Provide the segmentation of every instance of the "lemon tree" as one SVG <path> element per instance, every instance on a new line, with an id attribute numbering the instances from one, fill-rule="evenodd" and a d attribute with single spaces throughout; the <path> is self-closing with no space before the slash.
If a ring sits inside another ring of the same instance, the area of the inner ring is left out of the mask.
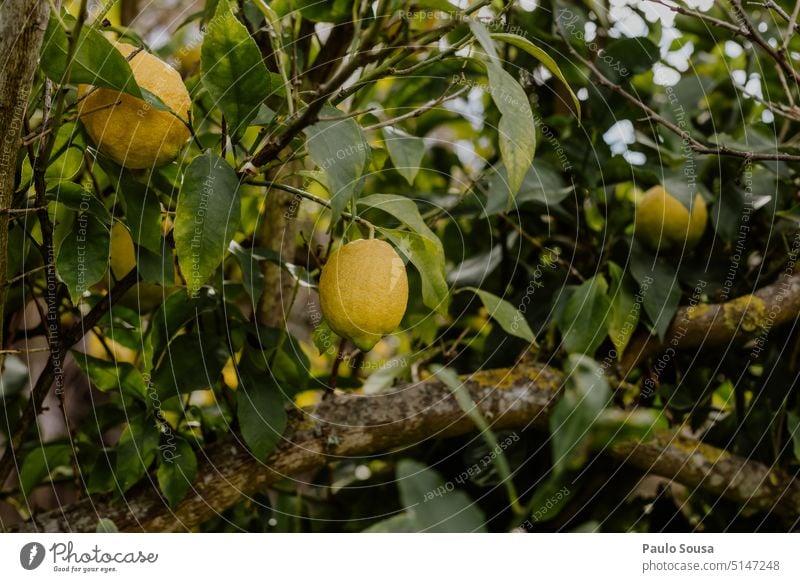
<path id="1" fill-rule="evenodd" d="M 780 531 L 796 521 L 800 445 L 795 318 L 800 301 L 797 176 L 798 94 L 794 62 L 800 41 L 775 6 L 743 5 L 736 18 L 716 4 L 655 14 L 636 2 L 607 11 L 599 3 L 402 0 L 312 2 L 304 0 L 143 3 L 132 22 L 119 2 L 0 2 L 0 142 L 0 527 L 29 530 L 44 522 L 70 531 L 184 527 L 200 531 L 381 531 L 750 530 Z"/>

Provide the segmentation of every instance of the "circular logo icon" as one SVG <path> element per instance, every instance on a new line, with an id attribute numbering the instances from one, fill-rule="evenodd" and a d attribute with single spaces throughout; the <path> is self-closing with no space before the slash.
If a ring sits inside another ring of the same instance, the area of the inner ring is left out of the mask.
<path id="1" fill-rule="evenodd" d="M 27 570 L 33 570 L 41 565 L 45 557 L 45 549 L 43 545 L 37 542 L 30 542 L 23 546 L 20 552 L 20 562 L 23 568 Z"/>

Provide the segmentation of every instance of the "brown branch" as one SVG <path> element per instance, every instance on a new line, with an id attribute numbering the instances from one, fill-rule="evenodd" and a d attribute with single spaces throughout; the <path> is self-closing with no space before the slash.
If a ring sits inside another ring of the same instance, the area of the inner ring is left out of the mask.
<path id="1" fill-rule="evenodd" d="M 800 313 L 800 275 L 785 271 L 779 281 L 756 291 L 752 294 L 742 296 L 727 302 L 715 304 L 700 304 L 679 309 L 663 341 L 646 334 L 636 336 L 626 350 L 621 362 L 623 370 L 631 370 L 641 360 L 659 353 L 671 347 L 678 350 L 725 345 L 731 342 L 754 341 L 753 358 L 759 353 L 772 328 L 794 321 Z"/>
<path id="2" fill-rule="evenodd" d="M 595 64 L 581 55 L 569 42 L 563 30 L 558 29 L 571 54 L 589 69 L 601 85 L 616 93 L 647 114 L 649 118 L 661 125 L 684 140 L 695 153 L 723 156 L 736 157 L 754 161 L 761 160 L 784 161 L 800 161 L 800 155 L 781 153 L 768 153 L 739 150 L 723 145 L 707 146 L 696 139 L 687 131 L 662 116 L 635 96 L 624 89 L 618 84 L 610 80 L 599 70 Z"/>
<path id="3" fill-rule="evenodd" d="M 285 478 L 315 470 L 334 460 L 401 450 L 433 438 L 445 438 L 475 431 L 474 425 L 445 386 L 433 379 L 396 388 L 394 392 L 373 396 L 338 394 L 317 406 L 315 419 L 308 418 L 307 412 L 295 412 L 280 445 L 266 463 L 260 463 L 247 451 L 232 442 L 214 444 L 200 453 L 204 456 L 190 495 L 172 511 L 149 479 L 121 499 L 89 499 L 37 516 L 34 520 L 12 527 L 16 531 L 94 531 L 99 517 L 111 519 L 121 531 L 190 531 L 240 501 Z M 668 431 L 647 442 L 623 442 L 609 451 L 614 458 L 655 474 L 753 508 L 773 512 L 791 521 L 800 513 L 800 484 L 779 470 L 750 461 Z M 548 429 L 548 416 L 564 380 L 561 373 L 549 367 L 531 366 L 508 370 L 492 370 L 475 373 L 465 382 L 475 403 L 494 429 Z M 328 437 L 319 437 L 318 427 L 323 426 Z"/>

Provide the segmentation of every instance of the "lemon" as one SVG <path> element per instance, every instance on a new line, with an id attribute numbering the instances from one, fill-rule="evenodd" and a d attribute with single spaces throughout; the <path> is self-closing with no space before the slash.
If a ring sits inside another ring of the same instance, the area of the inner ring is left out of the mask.
<path id="1" fill-rule="evenodd" d="M 113 275 L 118 281 L 126 276 L 136 265 L 136 251 L 132 237 L 127 229 L 123 224 L 116 222 L 111 228 L 110 249 L 110 267 Z M 152 311 L 162 303 L 175 289 L 171 287 L 163 287 L 155 283 L 148 283 L 140 282 L 124 294 L 120 299 L 119 304 L 142 313 L 147 313 Z"/>
<path id="2" fill-rule="evenodd" d="M 700 194 L 695 195 L 691 215 L 686 207 L 676 198 L 670 194 L 661 186 L 655 186 L 645 193 L 637 208 L 635 223 L 635 234 L 646 244 L 653 249 L 684 248 L 691 251 L 699 242 L 705 230 L 708 215 L 705 202 Z"/>
<path id="3" fill-rule="evenodd" d="M 332 254 L 323 269 L 320 279 L 319 292 L 322 312 L 331 329 L 342 337 L 350 340 L 362 351 L 370 351 L 381 337 L 394 331 L 399 325 L 405 312 L 408 298 L 408 280 L 403 260 L 388 243 L 375 239 L 354 241 L 343 246 Z"/>
<path id="4" fill-rule="evenodd" d="M 175 159 L 190 136 L 187 125 L 191 102 L 188 92 L 178 72 L 153 55 L 143 51 L 136 54 L 129 62 L 138 85 L 158 97 L 173 112 L 160 110 L 131 95 L 104 88 L 93 90 L 90 86 L 81 85 L 78 90 L 79 97 L 84 97 L 79 104 L 79 115 L 88 134 L 99 150 L 118 164 L 130 169 L 144 169 L 163 165 Z M 134 46 L 117 42 L 116 47 L 126 57 L 136 50 Z"/>

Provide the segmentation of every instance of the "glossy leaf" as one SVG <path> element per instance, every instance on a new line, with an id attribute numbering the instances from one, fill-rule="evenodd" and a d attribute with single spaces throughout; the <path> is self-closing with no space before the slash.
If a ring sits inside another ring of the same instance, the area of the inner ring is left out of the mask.
<path id="1" fill-rule="evenodd" d="M 414 531 L 434 533 L 485 532 L 485 517 L 480 509 L 469 498 L 464 492 L 448 486 L 437 472 L 414 460 L 404 459 L 397 463 L 396 477 L 402 503 L 414 525 Z"/>
<path id="2" fill-rule="evenodd" d="M 82 28 L 70 68 L 68 82 L 72 84 L 84 84 L 118 90 L 141 98 L 142 94 L 134 78 L 128 61 L 100 31 L 85 24 Z M 57 83 L 61 81 L 66 71 L 69 41 L 67 33 L 59 22 L 59 18 L 70 31 L 75 28 L 75 18 L 62 12 L 60 16 L 51 12 L 42 48 L 41 59 L 41 66 L 46 75 L 53 81 Z"/>
<path id="3" fill-rule="evenodd" d="M 531 343 L 535 343 L 535 336 L 523 314 L 516 308 L 507 301 L 487 291 L 473 287 L 467 287 L 463 290 L 473 291 L 479 297 L 489 314 L 501 327 L 505 331 L 509 334 L 527 341 Z"/>
<path id="4" fill-rule="evenodd" d="M 308 150 L 312 159 L 323 171 L 327 178 L 332 209 L 331 225 L 336 223 L 347 206 L 354 202 L 361 187 L 361 178 L 366 163 L 369 146 L 358 123 L 351 118 L 332 121 L 321 121 L 305 129 Z M 334 117 L 341 116 L 343 112 L 331 107 L 323 108 L 323 117 Z"/>
<path id="5" fill-rule="evenodd" d="M 142 478 L 155 459 L 158 451 L 160 433 L 154 418 L 148 418 L 143 415 L 131 418 L 121 435 L 116 450 L 117 454 L 115 475 L 118 485 L 123 492 L 128 490 Z"/>
<path id="6" fill-rule="evenodd" d="M 605 278 L 601 275 L 597 275 L 571 291 L 567 296 L 558 321 L 558 327 L 561 332 L 564 346 L 569 353 L 584 354 L 592 355 L 607 335 L 607 320 L 609 316 L 611 304 L 607 294 L 608 286 Z"/>
<path id="7" fill-rule="evenodd" d="M 445 278 L 444 265 L 444 257 L 440 254 L 438 245 L 426 237 L 412 232 L 389 229 L 379 229 L 395 246 L 401 256 L 406 257 L 414 266 L 420 274 L 422 282 L 422 293 L 423 303 L 429 308 L 445 315 L 449 306 L 450 298 L 448 286 Z"/>
<path id="8" fill-rule="evenodd" d="M 178 199 L 174 230 L 175 243 L 180 267 L 187 284 L 188 291 L 192 296 L 204 285 L 221 263 L 240 222 L 240 199 L 238 189 L 238 179 L 234 171 L 227 162 L 209 150 L 194 159 L 186 170 Z"/>
<path id="9" fill-rule="evenodd" d="M 229 132 L 232 136 L 239 136 L 259 111 L 260 106 L 270 94 L 271 82 L 259 48 L 244 25 L 235 17 L 227 0 L 218 3 L 215 15 L 208 27 L 201 49 L 201 80 L 215 104 L 223 113 L 228 124 Z"/>
<path id="10" fill-rule="evenodd" d="M 166 442 L 162 447 L 162 451 L 157 472 L 157 479 L 161 490 L 171 507 L 175 507 L 179 502 L 183 500 L 191 488 L 192 483 L 196 477 L 198 464 L 196 456 L 190 444 L 181 438 L 172 437 L 176 439 L 174 443 Z"/>
<path id="11" fill-rule="evenodd" d="M 383 130 L 385 144 L 395 168 L 405 179 L 409 185 L 413 185 L 416 176 L 420 168 L 425 149 L 425 145 L 423 139 L 408 134 L 399 129 L 391 127 L 385 127 Z"/>
<path id="12" fill-rule="evenodd" d="M 284 400 L 279 386 L 268 376 L 252 376 L 243 372 L 240 367 L 240 385 L 236 392 L 237 415 L 242 435 L 249 449 L 259 461 L 264 461 L 279 443 L 287 422 L 287 417 L 284 407 Z"/>
<path id="13" fill-rule="evenodd" d="M 56 265 L 59 277 L 66 285 L 73 303 L 77 304 L 84 292 L 96 283 L 102 279 L 107 270 L 110 244 L 110 234 L 108 228 L 94 215 L 86 213 L 78 216 L 75 221 L 73 230 L 65 236 L 61 242 L 56 259 Z"/>

